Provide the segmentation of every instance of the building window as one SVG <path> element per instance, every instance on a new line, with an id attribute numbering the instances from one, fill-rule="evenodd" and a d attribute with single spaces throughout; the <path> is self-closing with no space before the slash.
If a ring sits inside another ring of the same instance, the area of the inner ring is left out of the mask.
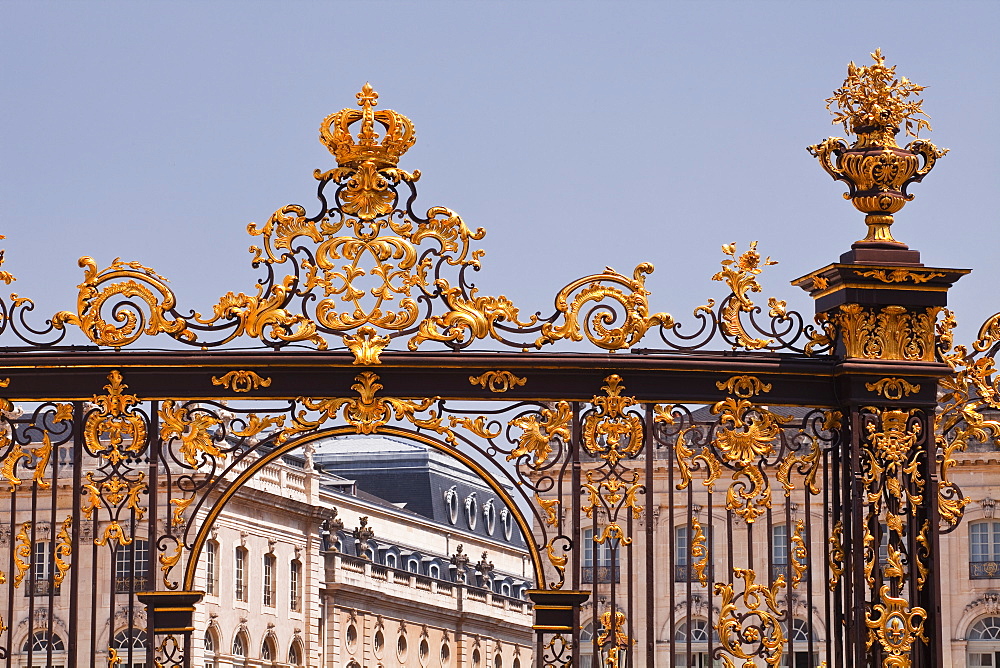
<path id="1" fill-rule="evenodd" d="M 275 567 L 276 559 L 273 554 L 265 554 L 263 562 L 263 606 L 273 607 L 275 598 Z"/>
<path id="2" fill-rule="evenodd" d="M 401 663 L 405 663 L 407 657 L 408 645 L 407 641 L 404 635 L 401 634 L 398 638 L 397 643 L 397 658 Z"/>
<path id="3" fill-rule="evenodd" d="M 421 664 L 422 665 L 426 665 L 429 657 L 429 644 L 426 638 L 422 638 L 418 648 L 418 658 Z"/>
<path id="4" fill-rule="evenodd" d="M 41 653 L 47 653 L 50 647 L 53 652 L 65 652 L 65 645 L 62 639 L 57 635 L 45 630 L 36 632 L 26 640 L 23 646 L 22 651 L 26 653 L 30 651 L 34 654 Z"/>
<path id="5" fill-rule="evenodd" d="M 385 555 L 385 564 L 387 567 L 395 569 L 398 563 L 396 555 L 388 551 Z"/>
<path id="6" fill-rule="evenodd" d="M 449 522 L 453 525 L 457 523 L 458 515 L 458 496 L 456 486 L 451 486 L 445 493 L 445 501 L 448 512 L 448 516 Z"/>
<path id="7" fill-rule="evenodd" d="M 773 525 L 771 529 L 771 564 L 773 571 L 773 579 L 780 575 L 784 575 L 787 582 L 788 574 L 789 554 L 787 525 L 782 524 L 778 525 Z"/>
<path id="8" fill-rule="evenodd" d="M 204 651 L 206 655 L 210 655 L 216 653 L 216 645 L 215 636 L 211 629 L 205 632 L 204 641 Z"/>
<path id="9" fill-rule="evenodd" d="M 241 630 L 237 632 L 233 640 L 232 655 L 244 657 L 247 655 L 248 638 L 246 638 L 245 632 Z"/>
<path id="10" fill-rule="evenodd" d="M 112 647 L 118 651 L 118 656 L 121 661 L 118 665 L 119 668 L 145 668 L 146 651 L 147 647 L 146 640 L 146 633 L 139 629 L 132 628 L 118 632 L 113 638 Z M 131 663 L 128 662 L 131 654 Z"/>
<path id="11" fill-rule="evenodd" d="M 707 621 L 696 619 L 689 622 L 683 621 L 676 627 L 674 638 L 677 651 L 674 657 L 673 665 L 703 668 L 708 668 L 714 664 L 710 661 L 709 646 L 710 631 L 712 641 L 717 642 L 717 634 L 709 626 Z M 686 650 L 690 641 L 690 653 Z"/>
<path id="12" fill-rule="evenodd" d="M 218 543 L 211 541 L 206 544 L 206 595 L 218 595 Z"/>
<path id="13" fill-rule="evenodd" d="M 512 513 L 506 508 L 502 508 L 500 512 L 500 519 L 503 530 L 505 540 L 510 541 L 513 533 L 514 519 Z"/>
<path id="14" fill-rule="evenodd" d="M 675 557 L 674 578 L 676 582 L 695 582 L 699 580 L 698 573 L 694 566 L 701 563 L 704 557 L 703 555 L 696 558 L 692 558 L 690 544 L 692 533 L 689 527 L 685 526 L 675 528 Z M 706 530 L 706 544 L 710 544 L 711 540 L 710 532 Z M 711 564 L 706 561 L 706 565 L 710 568 Z"/>
<path id="15" fill-rule="evenodd" d="M 290 567 L 290 608 L 294 611 L 301 611 L 301 589 L 302 565 L 299 560 L 292 560 Z"/>
<path id="16" fill-rule="evenodd" d="M 473 492 L 466 498 L 465 502 L 466 518 L 469 529 L 474 531 L 477 525 L 478 505 L 475 492 Z"/>
<path id="17" fill-rule="evenodd" d="M 1000 665 L 1000 617 L 986 617 L 977 621 L 970 629 L 967 635 L 967 665 L 971 668 L 995 668 Z"/>
<path id="18" fill-rule="evenodd" d="M 988 579 L 1000 577 L 1000 522 L 994 521 L 987 521 L 969 524 L 970 546 L 970 579 Z"/>
<path id="19" fill-rule="evenodd" d="M 420 572 L 420 562 L 417 558 L 412 558 L 407 561 L 407 570 L 412 573 L 419 574 Z"/>
<path id="20" fill-rule="evenodd" d="M 355 626 L 352 624 L 348 626 L 346 634 L 346 648 L 353 654 L 357 645 L 358 634 Z"/>
<path id="21" fill-rule="evenodd" d="M 443 643 L 440 650 L 440 662 L 441 666 L 446 667 L 450 665 L 450 648 L 447 643 Z"/>
<path id="22" fill-rule="evenodd" d="M 585 529 L 582 534 L 583 550 L 583 583 L 605 583 L 618 582 L 619 576 L 619 567 L 617 550 L 612 550 L 609 539 L 602 543 L 594 542 L 594 529 Z"/>
<path id="23" fill-rule="evenodd" d="M 493 664 L 494 668 L 503 668 L 503 661 L 502 656 L 499 652 L 495 655 Z"/>
<path id="24" fill-rule="evenodd" d="M 428 576 L 435 579 L 440 579 L 440 567 L 436 564 L 430 564 L 428 568 Z"/>
<path id="25" fill-rule="evenodd" d="M 480 668 L 481 662 L 481 655 L 479 649 L 474 649 L 472 655 L 472 664 L 473 668 Z"/>
<path id="26" fill-rule="evenodd" d="M 261 651 L 261 660 L 274 661 L 277 657 L 276 646 L 272 636 L 267 636 L 262 644 Z"/>
<path id="27" fill-rule="evenodd" d="M 380 659 L 383 657 L 385 642 L 383 631 L 381 629 L 376 631 L 373 641 L 373 647 L 376 658 Z"/>
<path id="28" fill-rule="evenodd" d="M 115 554 L 115 593 L 126 593 L 147 590 L 147 581 L 146 577 L 149 563 L 148 541 L 135 539 L 129 545 L 119 546 Z"/>
<path id="29" fill-rule="evenodd" d="M 495 530 L 496 518 L 496 508 L 493 499 L 490 499 L 484 504 L 483 513 L 485 528 L 488 535 L 492 536 Z"/>
<path id="30" fill-rule="evenodd" d="M 294 666 L 299 666 L 303 663 L 301 658 L 302 654 L 299 648 L 298 642 L 294 641 L 289 648 L 287 660 L 288 663 Z"/>
<path id="31" fill-rule="evenodd" d="M 33 543 L 30 574 L 25 591 L 25 596 L 48 596 L 50 592 L 54 595 L 59 595 L 59 587 L 54 587 L 54 556 L 52 552 L 52 543 L 47 541 L 37 541 Z"/>
<path id="32" fill-rule="evenodd" d="M 248 597 L 247 574 L 246 570 L 247 562 L 247 550 L 242 547 L 237 547 L 235 551 L 235 597 L 237 601 L 247 601 Z"/>

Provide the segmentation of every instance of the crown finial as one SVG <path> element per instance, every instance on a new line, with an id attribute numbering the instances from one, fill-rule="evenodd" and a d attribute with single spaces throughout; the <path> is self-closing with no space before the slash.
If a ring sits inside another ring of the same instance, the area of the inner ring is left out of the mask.
<path id="1" fill-rule="evenodd" d="M 895 138 L 902 127 L 908 136 L 916 137 L 921 129 L 930 130 L 929 116 L 922 109 L 923 100 L 909 99 L 920 95 L 925 87 L 912 83 L 907 77 L 896 77 L 895 66 L 887 67 L 880 48 L 871 54 L 874 64 L 860 67 L 852 61 L 847 67 L 847 78 L 826 102 L 827 109 L 831 110 L 834 124 L 842 124 L 846 132 L 858 136 L 850 147 L 843 138 L 832 137 L 807 148 L 834 179 L 846 182 L 850 191 L 844 195 L 860 211 L 866 213 L 867 237 L 855 244 L 905 249 L 906 245 L 895 240 L 890 231 L 894 214 L 914 197 L 906 191 L 908 186 L 923 179 L 946 152 L 923 140 L 912 141 L 904 148 L 899 147 Z"/>
<path id="2" fill-rule="evenodd" d="M 356 96 L 360 109 L 347 108 L 326 117 L 320 126 L 320 140 L 335 157 L 339 167 L 357 168 L 364 162 L 372 162 L 377 169 L 396 166 L 399 159 L 416 141 L 413 124 L 407 117 L 392 110 L 375 110 L 379 95 L 367 81 Z M 360 128 L 357 137 L 352 136 L 351 127 L 360 122 Z M 376 123 L 384 130 L 382 138 L 376 131 Z"/>

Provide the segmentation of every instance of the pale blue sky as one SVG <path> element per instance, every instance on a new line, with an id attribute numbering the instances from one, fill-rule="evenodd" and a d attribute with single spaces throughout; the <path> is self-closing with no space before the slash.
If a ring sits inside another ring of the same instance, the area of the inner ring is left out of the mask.
<path id="1" fill-rule="evenodd" d="M 550 310 L 552 297 L 563 284 L 608 265 L 627 273 L 642 260 L 657 265 L 649 281 L 651 308 L 689 321 L 691 308 L 726 293 L 708 279 L 717 270 L 721 243 L 759 240 L 761 251 L 781 261 L 761 276 L 765 292 L 811 314 L 812 302 L 787 281 L 836 260 L 864 231 L 863 218 L 803 147 L 843 131 L 831 124 L 823 100 L 842 82 L 848 60 L 866 63 L 876 46 L 901 73 L 928 87 L 924 99 L 935 130 L 926 137 L 952 151 L 913 192 L 917 196 L 897 217 L 896 236 L 922 252 L 925 264 L 974 268 L 955 288 L 952 300 L 966 334 L 1000 306 L 996 201 L 999 182 L 1000 2 L 939 2 L 593 2 L 58 3 L 0 2 L 0 82 L 5 98 L 0 137 L 0 226 L 17 293 L 35 298 L 40 315 L 75 306 L 79 255 L 92 254 L 102 267 L 117 256 L 142 262 L 171 278 L 183 309 L 207 310 L 226 291 L 254 290 L 245 226 L 294 201 L 315 212 L 313 169 L 333 167 L 333 159 L 316 138 L 322 117 L 355 102 L 354 93 L 369 80 L 381 94 L 380 106 L 400 110 L 416 122 L 418 141 L 400 166 L 422 170 L 420 208 L 441 204 L 457 210 L 471 227 L 486 226 L 484 269 L 476 279 L 484 293 L 508 293 L 525 311 Z"/>

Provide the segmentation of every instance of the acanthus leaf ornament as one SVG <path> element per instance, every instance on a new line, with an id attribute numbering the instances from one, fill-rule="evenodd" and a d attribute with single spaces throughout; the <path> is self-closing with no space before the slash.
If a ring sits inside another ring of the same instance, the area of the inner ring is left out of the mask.
<path id="1" fill-rule="evenodd" d="M 866 624 L 870 631 L 868 646 L 872 647 L 873 641 L 877 639 L 884 653 L 882 664 L 883 668 L 907 668 L 911 665 L 911 654 L 913 645 L 918 638 L 925 643 L 929 642 L 924 633 L 924 623 L 927 618 L 927 612 L 921 607 L 911 607 L 906 598 L 890 596 L 890 586 L 884 584 L 879 591 L 881 602 L 874 605 L 873 610 L 877 615 L 866 611 Z"/>
<path id="2" fill-rule="evenodd" d="M 492 370 L 484 373 L 479 376 L 469 376 L 469 382 L 473 385 L 477 385 L 494 393 L 504 393 L 516 387 L 525 385 L 527 378 L 517 376 L 513 373 L 507 370 Z"/>
<path id="3" fill-rule="evenodd" d="M 271 378 L 263 377 L 251 370 L 232 370 L 220 377 L 213 376 L 211 379 L 213 385 L 225 387 L 225 388 L 237 393 L 246 393 L 258 389 L 262 387 L 266 388 L 271 385 Z"/>
<path id="4" fill-rule="evenodd" d="M 893 401 L 897 401 L 908 395 L 920 392 L 920 385 L 910 383 L 904 379 L 887 377 L 873 383 L 865 383 L 866 390 L 877 393 L 889 400 Z"/>
<path id="5" fill-rule="evenodd" d="M 217 461 L 226 459 L 226 455 L 220 448 L 212 431 L 220 424 L 219 418 L 208 412 L 166 400 L 160 405 L 159 414 L 161 423 L 160 438 L 169 446 L 175 439 L 180 442 L 178 452 L 189 467 L 198 468 L 208 459 Z"/>
<path id="6" fill-rule="evenodd" d="M 569 427 L 572 417 L 569 402 L 561 401 L 552 408 L 543 408 L 537 413 L 530 413 L 516 418 L 509 422 L 511 426 L 522 430 L 517 446 L 505 458 L 509 461 L 523 457 L 527 457 L 530 464 L 536 468 L 541 467 L 549 457 L 552 451 L 552 441 L 557 438 L 567 443 L 571 436 Z"/>
<path id="7" fill-rule="evenodd" d="M 89 412 L 84 421 L 84 441 L 88 451 L 93 455 L 103 457 L 115 465 L 125 459 L 137 457 L 146 447 L 147 428 L 144 418 L 133 409 L 140 402 L 136 395 L 123 393 L 128 386 L 124 383 L 120 371 L 114 370 L 108 374 L 109 384 L 103 386 L 108 393 L 104 395 L 94 395 L 93 402 L 98 406 L 98 410 Z"/>
<path id="8" fill-rule="evenodd" d="M 755 277 L 761 273 L 761 267 L 778 264 L 768 256 L 762 261 L 759 253 L 756 249 L 758 241 L 752 241 L 748 250 L 738 255 L 735 243 L 723 245 L 721 250 L 729 258 L 722 261 L 722 269 L 712 276 L 712 280 L 725 282 L 731 290 L 731 295 L 724 300 L 720 312 L 720 326 L 726 337 L 734 342 L 734 347 L 742 347 L 748 350 L 762 349 L 774 343 L 773 339 L 754 338 L 746 330 L 740 318 L 740 313 L 750 313 L 756 308 L 748 293 L 761 291 L 761 287 Z M 785 315 L 783 306 L 779 309 L 776 302 L 772 300 L 771 307 L 773 317 L 781 317 Z M 710 301 L 708 306 L 700 308 L 709 309 L 713 305 Z"/>
<path id="9" fill-rule="evenodd" d="M 595 395 L 592 400 L 596 410 L 588 412 L 584 418 L 582 428 L 582 445 L 591 456 L 598 456 L 615 466 L 621 458 L 635 456 L 642 450 L 644 441 L 642 418 L 637 415 L 629 413 L 626 409 L 636 404 L 634 397 L 622 396 L 624 388 L 621 377 L 615 373 L 605 378 L 606 385 L 601 387 L 606 392 L 606 396 Z"/>
<path id="10" fill-rule="evenodd" d="M 718 655 L 726 668 L 737 668 L 733 659 L 744 661 L 740 665 L 744 668 L 757 665 L 753 659 L 760 657 L 769 666 L 779 666 L 783 655 L 785 635 L 779 621 L 783 613 L 777 601 L 778 592 L 785 586 L 784 576 L 780 574 L 770 587 L 755 583 L 756 573 L 750 569 L 733 568 L 735 578 L 744 580 L 743 593 L 736 594 L 734 584 L 717 582 L 715 586 L 715 594 L 721 597 L 719 614 L 715 628 L 722 646 Z M 740 598 L 746 611 L 741 614 L 737 602 Z M 747 625 L 754 618 L 757 623 Z"/>

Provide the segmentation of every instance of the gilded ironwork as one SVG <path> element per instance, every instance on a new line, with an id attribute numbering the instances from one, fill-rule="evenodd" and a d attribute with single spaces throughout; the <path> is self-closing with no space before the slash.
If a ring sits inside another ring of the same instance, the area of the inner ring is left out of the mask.
<path id="1" fill-rule="evenodd" d="M 596 640 L 597 644 L 602 650 L 604 654 L 604 665 L 608 668 L 618 668 L 622 660 L 621 654 L 631 645 L 632 641 L 627 631 L 627 617 L 623 611 L 609 609 L 602 612 L 599 618 L 600 624 Z"/>
<path id="2" fill-rule="evenodd" d="M 722 261 L 722 270 L 712 276 L 712 280 L 725 282 L 733 293 L 722 302 L 720 314 L 720 325 L 724 333 L 735 341 L 735 345 L 750 350 L 765 348 L 773 343 L 773 339 L 754 338 L 746 330 L 740 318 L 740 313 L 751 313 L 756 308 L 748 293 L 761 291 L 761 287 L 756 278 L 762 271 L 761 267 L 778 264 L 768 256 L 762 261 L 757 249 L 757 241 L 752 241 L 749 248 L 738 256 L 736 243 L 722 245 L 722 251 L 729 258 Z M 772 317 L 783 317 L 785 313 L 785 303 L 772 298 L 768 302 Z M 713 299 L 699 310 L 710 311 L 714 305 Z"/>
<path id="3" fill-rule="evenodd" d="M 795 528 L 790 540 L 791 544 L 790 556 L 791 576 L 789 583 L 790 589 L 796 589 L 803 579 L 806 573 L 808 565 L 808 550 L 803 535 L 805 528 L 805 521 L 799 518 L 795 523 Z"/>
<path id="4" fill-rule="evenodd" d="M 874 392 L 892 401 L 897 401 L 905 397 L 920 391 L 920 385 L 910 383 L 904 379 L 887 377 L 873 383 L 866 383 L 864 387 L 871 392 Z"/>
<path id="5" fill-rule="evenodd" d="M 870 634 L 867 646 L 871 647 L 876 639 L 884 652 L 882 668 L 907 668 L 912 665 L 911 654 L 913 644 L 919 639 L 926 643 L 929 642 L 924 633 L 924 623 L 927 618 L 927 613 L 923 608 L 910 605 L 905 598 L 890 596 L 890 586 L 884 584 L 879 591 L 881 602 L 873 605 L 873 611 L 866 611 L 865 620 Z"/>
<path id="6" fill-rule="evenodd" d="M 690 527 L 692 534 L 690 546 L 690 553 L 692 560 L 692 567 L 698 580 L 702 586 L 708 586 L 709 549 L 707 543 L 707 539 L 700 523 L 696 517 L 690 517 Z"/>
<path id="7" fill-rule="evenodd" d="M 30 536 L 32 527 L 32 522 L 22 522 L 16 538 L 16 545 L 14 549 L 14 564 L 17 571 L 13 580 L 13 584 L 15 588 L 19 588 L 32 564 L 32 544 Z"/>
<path id="8" fill-rule="evenodd" d="M 183 542 L 177 540 L 173 553 L 162 552 L 158 557 L 162 574 L 162 581 L 164 586 L 169 590 L 176 590 L 179 586 L 178 581 L 171 581 L 169 577 L 170 572 L 180 561 L 184 548 Z"/>
<path id="9" fill-rule="evenodd" d="M 884 283 L 899 283 L 911 281 L 915 284 L 919 284 L 927 282 L 934 278 L 947 276 L 943 273 L 930 271 L 916 271 L 906 268 L 896 268 L 894 269 L 879 269 L 864 271 L 858 271 L 857 274 L 862 277 L 874 278 Z"/>
<path id="10" fill-rule="evenodd" d="M 181 442 L 178 451 L 189 467 L 196 468 L 204 464 L 207 458 L 214 460 L 226 458 L 226 454 L 221 450 L 213 432 L 220 423 L 220 419 L 207 411 L 192 409 L 182 404 L 167 400 L 162 403 L 159 410 L 160 426 L 160 437 L 166 444 L 176 439 Z"/>
<path id="11" fill-rule="evenodd" d="M 53 585 L 57 588 L 61 585 L 71 565 L 67 560 L 73 553 L 71 533 L 72 527 L 72 516 L 67 516 L 63 522 L 56 536 L 56 542 L 53 554 L 53 564 L 55 568 Z"/>
<path id="12" fill-rule="evenodd" d="M 829 591 L 835 591 L 839 584 L 839 580 L 843 573 L 845 560 L 846 556 L 843 545 L 843 521 L 837 521 L 834 525 L 828 540 L 829 545 L 828 552 L 828 567 L 830 575 L 828 582 Z"/>
<path id="13" fill-rule="evenodd" d="M 872 54 L 874 65 L 858 67 L 852 61 L 848 67 L 848 78 L 827 102 L 827 108 L 836 107 L 833 124 L 842 123 L 846 132 L 857 135 L 857 141 L 850 147 L 843 138 L 832 137 L 807 148 L 830 176 L 847 184 L 850 191 L 843 196 L 851 201 L 856 209 L 866 214 L 867 236 L 863 241 L 895 244 L 902 247 L 893 237 L 890 230 L 894 214 L 914 197 L 906 191 L 908 186 L 922 180 L 948 151 L 923 140 L 912 141 L 904 148 L 898 147 L 895 137 L 903 123 L 907 135 L 916 137 L 920 129 L 931 129 L 920 101 L 906 99 L 920 94 L 924 88 L 911 83 L 906 77 L 896 78 L 895 67 L 887 67 L 879 49 Z"/>
<path id="14" fill-rule="evenodd" d="M 515 387 L 524 386 L 527 381 L 527 377 L 519 377 L 507 370 L 495 370 L 486 372 L 478 376 L 470 376 L 469 379 L 470 384 L 477 385 L 494 393 L 504 393 Z"/>
<path id="15" fill-rule="evenodd" d="M 222 386 L 236 393 L 246 393 L 263 387 L 265 388 L 270 386 L 272 381 L 271 378 L 263 377 L 251 370 L 232 370 L 220 377 L 213 376 L 211 379 L 213 385 Z"/>
<path id="16" fill-rule="evenodd" d="M 887 360 L 934 361 L 936 349 L 936 319 L 941 310 L 938 306 L 914 310 L 902 306 L 892 305 L 875 310 L 856 304 L 844 304 L 827 316 L 835 324 L 848 357 Z"/>
<path id="17" fill-rule="evenodd" d="M 784 576 L 780 574 L 770 587 L 755 583 L 756 573 L 751 569 L 733 568 L 735 578 L 744 580 L 743 592 L 737 594 L 733 583 L 715 583 L 715 595 L 721 597 L 718 620 L 715 625 L 723 651 L 718 655 L 726 668 L 736 668 L 735 659 L 744 661 L 743 668 L 755 665 L 754 658 L 762 658 L 767 666 L 776 666 L 780 664 L 786 639 L 779 620 L 782 614 L 777 599 L 778 593 L 785 585 Z M 738 600 L 746 610 L 741 613 Z M 754 618 L 757 623 L 749 624 Z"/>
<path id="18" fill-rule="evenodd" d="M 359 398 L 338 398 L 316 399 L 301 397 L 296 400 L 305 408 L 294 415 L 293 424 L 278 434 L 278 443 L 283 442 L 294 435 L 314 430 L 326 421 L 336 418 L 340 412 L 344 420 L 355 428 L 359 434 L 371 434 L 394 418 L 398 420 L 406 420 L 417 427 L 430 430 L 442 435 L 448 443 L 457 446 L 455 434 L 442 420 L 442 415 L 430 409 L 438 402 L 438 397 L 429 397 L 419 401 L 388 397 L 375 396 L 384 387 L 378 382 L 379 376 L 373 372 L 365 371 L 355 377 L 356 383 L 350 388 L 359 394 Z M 319 412 L 317 419 L 310 419 L 309 412 Z M 426 418 L 418 415 L 427 412 Z"/>
<path id="19" fill-rule="evenodd" d="M 84 438 L 87 449 L 93 455 L 101 455 L 115 466 L 127 458 L 136 458 L 146 447 L 147 426 L 142 416 L 132 409 L 140 402 L 136 395 L 123 393 L 128 386 L 123 383 L 122 373 L 114 369 L 108 376 L 109 384 L 103 386 L 108 393 L 104 395 L 94 395 L 93 401 L 99 408 L 87 414 L 84 423 Z"/>
<path id="20" fill-rule="evenodd" d="M 565 583 L 565 575 L 566 567 L 569 558 L 568 554 L 558 554 L 554 546 L 555 539 L 551 539 L 545 546 L 549 561 L 556 570 L 559 577 L 558 581 L 549 583 L 549 589 L 561 589 Z"/>
<path id="21" fill-rule="evenodd" d="M 591 456 L 600 457 L 615 466 L 621 458 L 635 456 L 643 449 L 643 420 L 637 415 L 629 413 L 627 409 L 637 403 L 634 398 L 622 395 L 624 388 L 620 375 L 614 374 L 604 378 L 607 385 L 601 386 L 607 396 L 594 396 L 592 402 L 597 410 L 586 415 L 583 421 L 582 432 L 582 445 Z"/>
<path id="22" fill-rule="evenodd" d="M 509 461 L 526 456 L 536 468 L 542 466 L 552 453 L 552 442 L 556 439 L 562 439 L 565 443 L 571 439 L 569 425 L 572 418 L 569 402 L 561 401 L 552 408 L 543 408 L 537 414 L 531 413 L 515 418 L 510 422 L 510 426 L 523 430 L 516 446 L 505 458 Z"/>

